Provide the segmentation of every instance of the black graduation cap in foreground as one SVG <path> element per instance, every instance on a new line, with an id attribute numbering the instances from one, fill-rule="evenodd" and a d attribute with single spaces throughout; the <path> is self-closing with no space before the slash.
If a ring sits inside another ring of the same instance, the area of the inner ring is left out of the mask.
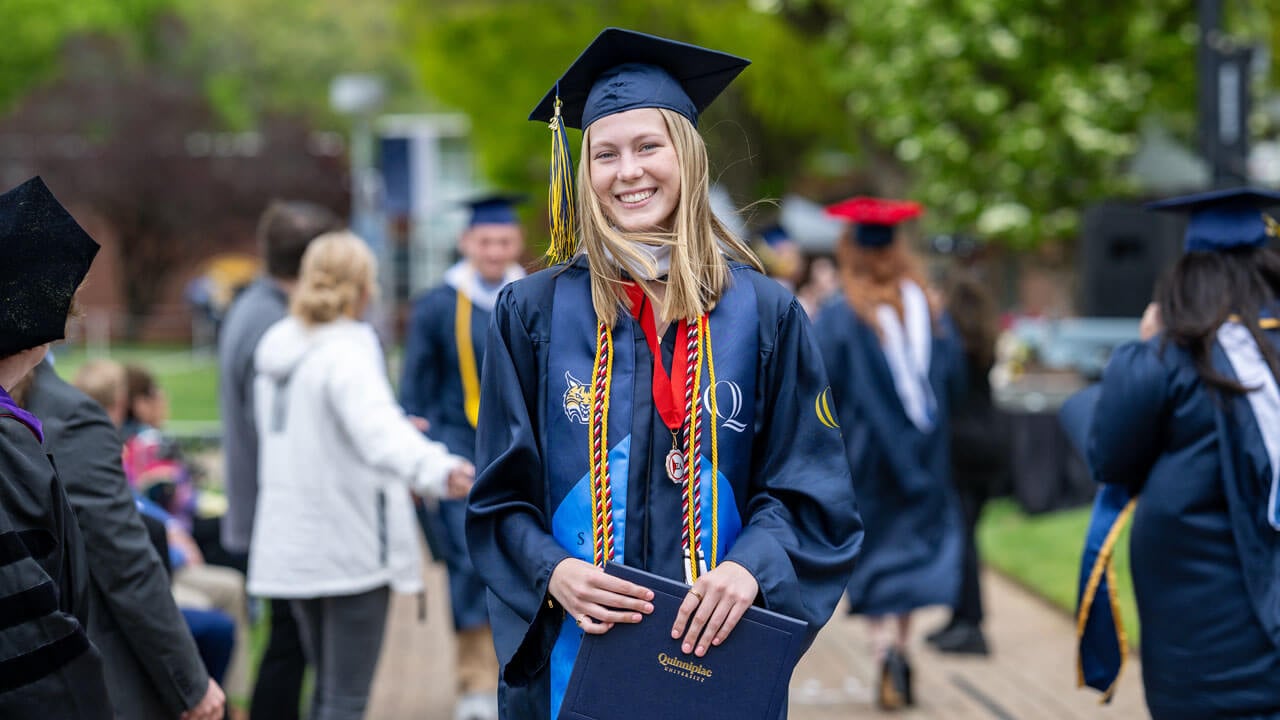
<path id="1" fill-rule="evenodd" d="M 64 338 L 67 315 L 73 296 L 86 275 L 99 247 L 57 200 L 39 177 L 35 177 L 0 196 L 0 358 Z"/>

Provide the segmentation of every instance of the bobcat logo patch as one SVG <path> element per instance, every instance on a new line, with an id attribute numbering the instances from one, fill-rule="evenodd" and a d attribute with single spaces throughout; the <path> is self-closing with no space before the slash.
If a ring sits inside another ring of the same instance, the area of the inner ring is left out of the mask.
<path id="1" fill-rule="evenodd" d="M 590 384 L 579 381 L 566 370 L 565 377 L 567 388 L 563 396 L 563 408 L 568 419 L 579 424 L 587 424 L 590 412 Z"/>

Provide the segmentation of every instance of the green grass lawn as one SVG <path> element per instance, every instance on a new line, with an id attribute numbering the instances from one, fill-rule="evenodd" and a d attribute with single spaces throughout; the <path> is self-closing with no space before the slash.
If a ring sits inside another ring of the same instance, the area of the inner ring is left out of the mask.
<path id="1" fill-rule="evenodd" d="M 984 562 L 1074 616 L 1080 559 L 1090 511 L 1088 507 L 1030 516 L 1022 512 L 1011 499 L 1000 499 L 987 505 L 978 530 L 978 543 Z M 1139 639 L 1139 628 L 1129 569 L 1129 535 L 1127 526 L 1117 544 L 1114 561 L 1124 628 L 1132 644 L 1136 646 Z"/>
<path id="2" fill-rule="evenodd" d="M 216 425 L 219 417 L 217 402 L 217 359 L 211 354 L 193 354 L 189 347 L 178 345 L 121 345 L 112 347 L 104 356 L 121 363 L 136 363 L 151 371 L 169 398 L 171 421 L 177 434 L 182 434 L 185 428 L 200 425 Z M 88 357 L 80 347 L 55 347 L 55 367 L 61 376 L 70 380 Z"/>

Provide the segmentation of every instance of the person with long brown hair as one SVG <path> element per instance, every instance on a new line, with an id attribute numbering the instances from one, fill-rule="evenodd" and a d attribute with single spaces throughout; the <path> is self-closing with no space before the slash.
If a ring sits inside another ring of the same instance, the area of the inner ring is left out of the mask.
<path id="1" fill-rule="evenodd" d="M 834 611 L 861 541 L 861 525 L 833 411 L 824 401 L 829 386 L 804 312 L 791 294 L 761 272 L 759 261 L 710 212 L 707 150 L 695 126 L 699 114 L 748 63 L 739 57 L 612 27 L 602 33 L 568 70 L 530 118 L 551 123 L 558 151 L 551 267 L 504 288 L 496 304 L 483 368 L 476 457 L 477 482 L 468 499 L 467 540 L 473 563 L 491 589 L 490 614 L 501 671 L 501 716 L 531 720 L 557 717 L 582 636 L 608 633 L 620 623 L 653 623 L 653 591 L 602 572 L 601 566 L 614 561 L 690 585 L 674 623 L 653 629 L 675 641 L 691 663 L 719 651 L 753 603 L 803 621 L 810 641 Z M 564 127 L 584 128 L 576 201 L 569 192 Z M 694 706 L 690 714 L 716 714 Z"/>
<path id="2" fill-rule="evenodd" d="M 1088 437 L 1088 465 L 1101 485 L 1088 534 L 1081 583 L 1081 682 L 1111 695 L 1128 645 L 1108 598 L 1112 577 L 1105 566 L 1120 524 L 1131 515 L 1130 563 L 1141 628 L 1142 673 L 1147 707 L 1155 719 L 1280 717 L 1280 362 L 1280 254 L 1267 245 L 1276 238 L 1275 223 L 1261 209 L 1280 204 L 1280 191 L 1236 188 L 1165 200 L 1148 208 L 1190 213 L 1185 235 L 1186 252 L 1157 288 L 1155 300 L 1143 320 L 1142 339 L 1114 350 L 1096 393 Z"/>
<path id="3" fill-rule="evenodd" d="M 960 512 L 950 482 L 949 416 L 953 398 L 961 384 L 963 362 L 956 336 L 907 244 L 897 237 L 897 225 L 920 214 L 920 207 L 914 203 L 859 197 L 828 207 L 828 213 L 851 223 L 837 249 L 843 293 L 823 306 L 814 325 L 843 427 L 844 444 L 867 529 L 863 551 L 848 583 L 849 613 L 869 616 L 881 673 L 875 690 L 880 707 L 893 710 L 914 702 L 906 647 L 912 611 L 928 605 L 952 605 L 959 588 L 962 541 Z"/>

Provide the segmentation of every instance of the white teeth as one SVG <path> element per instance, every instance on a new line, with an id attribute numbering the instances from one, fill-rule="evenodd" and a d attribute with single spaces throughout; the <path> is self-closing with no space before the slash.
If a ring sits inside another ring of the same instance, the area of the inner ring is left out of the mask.
<path id="1" fill-rule="evenodd" d="M 625 203 L 636 203 L 647 199 L 652 196 L 655 192 L 654 190 L 647 190 L 638 192 L 623 194 L 619 195 L 620 200 Z"/>

